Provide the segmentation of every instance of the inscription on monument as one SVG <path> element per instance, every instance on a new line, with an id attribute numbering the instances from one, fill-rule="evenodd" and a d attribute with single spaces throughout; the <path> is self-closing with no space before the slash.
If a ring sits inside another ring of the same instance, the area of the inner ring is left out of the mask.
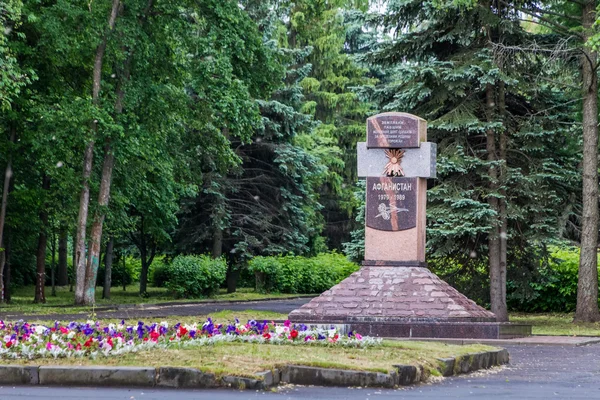
<path id="1" fill-rule="evenodd" d="M 409 115 L 396 113 L 384 113 L 372 117 L 367 120 L 367 147 L 372 148 L 402 148 L 419 147 L 419 124 L 418 118 Z"/>
<path id="2" fill-rule="evenodd" d="M 417 203 L 416 199 L 417 187 L 417 178 L 383 177 L 367 177 L 366 226 L 374 229 L 386 231 L 399 231 L 413 228 L 416 226 L 417 212 Z"/>

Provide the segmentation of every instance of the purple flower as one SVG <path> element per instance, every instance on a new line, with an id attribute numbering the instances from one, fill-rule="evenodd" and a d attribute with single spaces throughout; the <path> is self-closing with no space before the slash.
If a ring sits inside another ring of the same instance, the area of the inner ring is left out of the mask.
<path id="1" fill-rule="evenodd" d="M 195 330 L 191 330 L 190 332 L 189 330 L 189 336 L 193 339 L 195 338 L 196 332 Z"/>
<path id="2" fill-rule="evenodd" d="M 231 324 L 227 326 L 226 330 L 226 334 L 235 334 L 237 335 L 236 329 L 235 325 L 231 325 Z"/>

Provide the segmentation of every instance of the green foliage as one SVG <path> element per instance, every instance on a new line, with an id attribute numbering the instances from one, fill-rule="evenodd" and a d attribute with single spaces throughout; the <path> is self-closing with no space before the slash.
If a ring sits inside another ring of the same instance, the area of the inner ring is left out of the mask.
<path id="1" fill-rule="evenodd" d="M 249 270 L 255 274 L 256 280 L 256 290 L 260 292 L 297 293 L 320 293 L 327 290 L 359 269 L 358 265 L 350 261 L 343 255 L 334 252 L 332 253 L 322 253 L 310 258 L 298 256 L 273 256 L 267 257 L 261 256 L 253 258 L 249 263 Z"/>
<path id="2" fill-rule="evenodd" d="M 541 265 L 528 284 L 528 292 L 516 291 L 508 296 L 509 307 L 515 311 L 534 312 L 570 312 L 576 309 L 579 262 L 579 249 L 572 247 L 552 247 L 550 251 L 549 262 Z M 507 284 L 509 290 L 514 289 L 515 282 L 510 280 Z"/>
<path id="3" fill-rule="evenodd" d="M 165 287 L 169 279 L 170 275 L 170 268 L 169 264 L 165 262 L 164 257 L 159 258 L 155 259 L 150 267 L 150 273 L 152 285 L 160 288 Z"/>
<path id="4" fill-rule="evenodd" d="M 139 278 L 141 267 L 141 263 L 139 259 L 128 255 L 123 261 L 122 255 L 114 260 L 111 270 L 111 287 L 121 287 L 125 285 L 129 285 L 139 280 Z M 105 272 L 104 264 L 102 264 L 98 271 L 97 286 L 104 286 Z"/>
<path id="5" fill-rule="evenodd" d="M 183 255 L 175 258 L 169 268 L 169 277 L 166 287 L 178 298 L 198 298 L 211 296 L 217 293 L 220 286 L 225 280 L 227 269 L 227 265 L 224 259 L 213 259 L 205 255 L 199 256 Z"/>

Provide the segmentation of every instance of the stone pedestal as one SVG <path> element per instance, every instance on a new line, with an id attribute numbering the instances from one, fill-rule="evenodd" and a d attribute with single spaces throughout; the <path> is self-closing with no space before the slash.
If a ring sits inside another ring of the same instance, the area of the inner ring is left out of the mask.
<path id="1" fill-rule="evenodd" d="M 308 323 L 331 323 L 352 325 L 347 329 L 374 336 L 393 337 L 491 338 L 499 338 L 499 324 L 495 322 L 494 314 L 484 309 L 460 293 L 423 266 L 402 266 L 381 262 L 377 265 L 369 265 L 367 261 L 361 269 L 337 285 L 298 309 L 289 314 L 290 321 Z"/>

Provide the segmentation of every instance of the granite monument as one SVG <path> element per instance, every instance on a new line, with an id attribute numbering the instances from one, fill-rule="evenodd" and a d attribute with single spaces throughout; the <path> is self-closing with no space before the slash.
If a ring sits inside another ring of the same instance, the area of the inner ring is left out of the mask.
<path id="1" fill-rule="evenodd" d="M 373 116 L 367 120 L 367 142 L 358 143 L 358 176 L 366 179 L 365 257 L 360 270 L 329 290 L 289 314 L 290 321 L 308 323 L 338 323 L 368 335 L 394 337 L 495 338 L 499 337 L 500 324 L 496 323 L 494 314 L 481 307 L 440 279 L 427 268 L 425 256 L 426 232 L 426 201 L 427 179 L 436 177 L 436 145 L 427 141 L 427 122 L 421 118 L 407 113 L 390 112 Z"/>

